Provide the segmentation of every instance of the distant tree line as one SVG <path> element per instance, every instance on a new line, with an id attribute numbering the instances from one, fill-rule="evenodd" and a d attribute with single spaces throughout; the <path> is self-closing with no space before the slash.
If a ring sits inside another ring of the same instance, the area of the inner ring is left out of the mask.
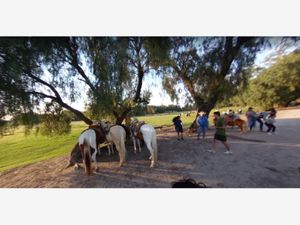
<path id="1" fill-rule="evenodd" d="M 163 106 L 165 105 L 157 106 L 151 105 L 147 105 L 145 106 L 140 106 L 136 108 L 132 111 L 131 115 L 136 116 L 141 116 L 149 114 L 169 113 L 175 112 L 190 111 L 196 108 L 192 106 L 187 106 L 181 107 L 178 105 L 173 105 Z"/>

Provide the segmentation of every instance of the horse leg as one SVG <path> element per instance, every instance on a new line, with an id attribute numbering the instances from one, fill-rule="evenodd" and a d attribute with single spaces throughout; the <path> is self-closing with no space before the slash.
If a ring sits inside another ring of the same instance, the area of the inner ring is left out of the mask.
<path id="1" fill-rule="evenodd" d="M 112 146 L 110 146 L 111 148 L 111 154 L 114 154 L 114 144 L 113 143 L 109 144 Z"/>
<path id="2" fill-rule="evenodd" d="M 115 143 L 115 147 L 116 145 L 117 150 L 119 153 L 120 163 L 119 161 L 119 166 L 120 168 L 123 164 L 125 160 L 124 157 L 125 159 L 125 154 L 122 148 L 121 149 L 121 144 L 119 143 Z"/>
<path id="3" fill-rule="evenodd" d="M 132 139 L 134 147 L 134 153 L 135 155 L 137 151 L 136 142 L 136 137 L 135 139 L 134 135 L 132 135 Z"/>
<path id="4" fill-rule="evenodd" d="M 84 144 L 80 144 L 79 147 L 80 147 L 80 151 L 83 161 L 83 165 L 84 163 Z"/>
<path id="5" fill-rule="evenodd" d="M 108 154 L 110 157 L 111 153 L 111 148 L 109 147 L 111 147 L 109 142 L 108 144 L 107 142 Z"/>
<path id="6" fill-rule="evenodd" d="M 139 150 L 139 152 L 141 152 L 141 148 L 140 139 L 137 139 L 138 146 Z"/>
<path id="7" fill-rule="evenodd" d="M 95 149 L 94 153 L 93 153 L 92 157 L 91 157 L 94 162 L 96 166 L 95 170 L 97 171 L 98 169 L 98 164 L 96 156 L 97 152 L 97 147 L 95 143 L 94 144 L 93 143 L 91 147 Z"/>
<path id="8" fill-rule="evenodd" d="M 152 163 L 153 164 L 154 155 L 153 157 L 154 152 L 152 146 L 151 147 L 151 142 L 150 141 L 152 140 L 145 140 L 146 145 L 151 155 L 149 158 L 151 161 L 151 167 L 153 167 Z"/>

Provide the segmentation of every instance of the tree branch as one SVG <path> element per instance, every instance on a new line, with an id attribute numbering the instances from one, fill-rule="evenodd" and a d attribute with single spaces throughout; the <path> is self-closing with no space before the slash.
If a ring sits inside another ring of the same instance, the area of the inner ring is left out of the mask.
<path id="1" fill-rule="evenodd" d="M 78 46 L 75 40 L 73 41 L 70 40 L 67 46 L 67 49 L 71 57 L 72 58 L 67 57 L 71 60 L 68 63 L 75 68 L 84 80 L 87 85 L 93 90 L 91 91 L 96 91 L 96 89 L 95 87 L 90 80 L 80 65 L 79 65 L 77 52 L 78 48 Z"/>
<path id="2" fill-rule="evenodd" d="M 49 98 L 57 102 L 58 104 L 72 112 L 76 115 L 82 120 L 89 125 L 90 125 L 94 122 L 88 118 L 80 111 L 73 108 L 64 102 L 61 97 L 57 91 L 53 86 L 39 78 L 31 74 L 28 74 L 29 78 L 30 77 L 36 81 L 48 87 L 54 92 L 55 96 L 48 95 L 43 93 L 34 91 L 28 92 L 28 94 L 40 95 L 41 96 L 44 98 Z"/>
<path id="3" fill-rule="evenodd" d="M 27 73 L 28 76 L 37 82 L 42 84 L 50 88 L 51 90 L 55 95 L 58 100 L 62 100 L 62 99 L 60 95 L 56 89 L 50 84 L 46 82 L 40 78 L 36 76 L 35 76 L 29 72 L 30 73 Z"/>
<path id="4" fill-rule="evenodd" d="M 30 92 L 26 92 L 26 94 L 38 95 L 43 97 L 44 98 L 49 98 L 53 100 L 57 101 L 57 98 L 53 96 L 49 95 L 39 92 L 33 91 L 28 91 Z"/>

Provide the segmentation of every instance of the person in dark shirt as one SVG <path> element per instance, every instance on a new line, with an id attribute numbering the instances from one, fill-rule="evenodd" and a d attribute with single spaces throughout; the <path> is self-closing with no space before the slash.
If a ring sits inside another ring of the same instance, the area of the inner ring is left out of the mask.
<path id="1" fill-rule="evenodd" d="M 185 140 L 183 138 L 183 130 L 181 118 L 182 117 L 178 116 L 174 118 L 173 121 L 175 128 L 175 129 L 177 133 L 177 140 L 180 140 L 180 132 L 181 134 L 181 140 Z"/>

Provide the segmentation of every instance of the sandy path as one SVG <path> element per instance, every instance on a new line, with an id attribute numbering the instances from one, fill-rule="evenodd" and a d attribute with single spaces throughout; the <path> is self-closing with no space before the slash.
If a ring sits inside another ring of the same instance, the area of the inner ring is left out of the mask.
<path id="1" fill-rule="evenodd" d="M 249 188 L 256 187 L 300 187 L 300 174 L 298 170 L 300 163 L 300 109 L 278 111 L 277 119 L 278 135 L 271 136 L 256 130 L 246 134 L 239 134 L 237 129 L 228 128 L 228 133 L 238 137 L 256 140 L 260 142 L 229 138 L 229 143 L 234 153 L 233 155 L 223 155 L 224 147 L 218 144 L 218 152 L 215 156 L 205 151 L 211 147 L 213 128 L 209 131 L 207 141 L 198 141 L 193 137 L 186 137 L 184 141 L 177 141 L 172 127 L 158 133 L 159 163 L 157 168 L 149 168 L 150 163 L 147 159 L 149 154 L 145 148 L 135 156 L 132 152 L 132 146 L 128 147 L 128 160 L 124 167 L 118 168 L 118 155 L 101 157 L 100 172 L 89 177 L 84 176 L 83 170 L 75 171 L 71 168 L 63 171 L 59 171 L 67 162 L 68 156 L 61 157 L 6 171 L 0 174 L 0 187 L 74 187 L 78 188 L 95 187 L 147 187 L 170 187 L 170 182 L 186 177 L 190 177 L 203 182 L 212 187 L 245 187 Z"/>

